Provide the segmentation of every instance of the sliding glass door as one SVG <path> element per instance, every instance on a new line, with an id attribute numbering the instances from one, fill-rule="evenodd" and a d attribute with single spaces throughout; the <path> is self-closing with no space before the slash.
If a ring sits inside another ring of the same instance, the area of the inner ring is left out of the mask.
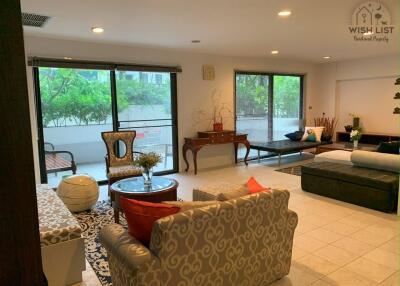
<path id="1" fill-rule="evenodd" d="M 250 142 L 265 142 L 285 139 L 284 134 L 298 130 L 300 130 L 303 116 L 303 75 L 288 75 L 268 73 L 250 72 L 235 72 L 235 103 L 236 118 L 235 122 L 237 132 L 247 133 Z M 252 151 L 249 156 L 256 155 Z"/>
<path id="2" fill-rule="evenodd" d="M 287 139 L 284 135 L 291 132 L 297 131 L 301 126 L 301 120 L 303 117 L 302 111 L 303 107 L 302 98 L 302 76 L 274 75 L 273 78 L 273 125 L 273 140 L 280 140 Z"/>
<path id="3" fill-rule="evenodd" d="M 151 72 L 125 71 L 116 71 L 116 88 L 118 112 L 118 130 L 136 130 L 136 138 L 134 142 L 134 150 L 142 152 L 155 152 L 161 155 L 163 160 L 156 168 L 155 171 L 163 172 L 174 170 L 174 163 L 178 162 L 174 159 L 174 154 L 178 153 L 174 149 L 174 135 L 176 132 L 176 121 L 173 103 L 171 77 L 171 73 Z"/>
<path id="4" fill-rule="evenodd" d="M 178 171 L 177 153 L 176 74 L 168 72 L 124 71 L 97 70 L 93 69 L 45 67 L 34 67 L 34 73 L 39 141 L 39 148 L 42 182 L 47 182 L 52 186 L 57 186 L 64 176 L 71 175 L 75 169 L 78 174 L 89 174 L 100 182 L 106 182 L 106 173 L 104 157 L 106 153 L 105 145 L 101 138 L 101 131 L 135 130 L 137 134 L 134 144 L 134 151 L 151 152 L 157 152 L 162 156 L 163 162 L 157 166 L 156 172 L 169 173 Z"/>
<path id="5" fill-rule="evenodd" d="M 268 138 L 270 129 L 268 120 L 269 108 L 270 85 L 269 76 L 262 74 L 256 74 L 238 73 L 236 76 L 236 130 L 243 133 L 247 133 L 249 141 L 262 141 Z"/>
<path id="6" fill-rule="evenodd" d="M 40 108 L 38 114 L 39 135 L 42 139 L 40 152 L 43 156 L 42 181 L 46 180 L 52 186 L 56 186 L 63 177 L 72 173 L 71 164 L 72 158 L 77 167 L 77 172 L 89 174 L 99 181 L 106 180 L 104 157 L 106 149 L 100 135 L 102 131 L 112 130 L 110 79 L 109 72 L 102 70 L 92 70 L 61 68 L 50 68 L 44 67 L 38 69 L 36 74 L 40 89 L 39 90 L 37 103 Z"/>

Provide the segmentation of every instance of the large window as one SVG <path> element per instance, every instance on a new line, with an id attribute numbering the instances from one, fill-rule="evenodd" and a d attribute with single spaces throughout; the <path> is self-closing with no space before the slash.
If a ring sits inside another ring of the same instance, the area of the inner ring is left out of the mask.
<path id="1" fill-rule="evenodd" d="M 135 130 L 137 134 L 134 144 L 134 150 L 146 152 L 154 151 L 162 156 L 163 162 L 157 166 L 156 171 L 166 173 L 178 171 L 177 159 L 176 118 L 176 74 L 168 72 L 134 71 L 121 71 L 60 67 L 35 67 L 34 72 L 36 87 L 37 106 L 42 182 L 47 182 L 52 186 L 56 186 L 63 177 L 71 174 L 72 170 L 61 170 L 73 155 L 77 169 L 77 173 L 89 174 L 100 182 L 106 180 L 106 174 L 104 157 L 106 153 L 105 145 L 101 138 L 101 132 L 113 130 Z"/>
<path id="2" fill-rule="evenodd" d="M 156 167 L 156 171 L 164 171 L 173 169 L 173 124 L 171 89 L 171 82 L 170 73 L 139 72 L 135 71 L 117 71 L 117 77 L 116 88 L 118 112 L 118 123 L 119 129 L 125 130 L 129 129 L 136 130 L 136 138 L 134 142 L 135 150 L 142 152 L 147 152 L 151 151 L 159 153 L 163 157 L 163 162 Z"/>
<path id="3" fill-rule="evenodd" d="M 303 102 L 302 98 L 303 92 L 303 76 L 299 75 L 286 75 L 265 73 L 249 72 L 235 72 L 235 79 L 236 124 L 237 132 L 247 133 L 250 142 L 268 142 L 268 141 L 285 139 L 284 134 L 300 129 L 303 115 Z"/>

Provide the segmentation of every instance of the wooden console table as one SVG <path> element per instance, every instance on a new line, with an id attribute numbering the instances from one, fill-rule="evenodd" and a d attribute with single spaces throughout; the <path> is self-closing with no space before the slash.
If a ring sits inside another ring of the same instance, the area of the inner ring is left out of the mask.
<path id="1" fill-rule="evenodd" d="M 186 173 L 189 169 L 189 163 L 186 154 L 189 149 L 193 155 L 194 169 L 194 173 L 197 174 L 197 154 L 200 149 L 204 146 L 209 145 L 214 145 L 232 143 L 234 144 L 235 152 L 235 163 L 237 163 L 238 146 L 240 143 L 245 145 L 247 149 L 244 161 L 247 167 L 248 164 L 247 161 L 250 150 L 250 144 L 247 138 L 247 134 L 239 134 L 234 131 L 220 131 L 216 132 L 212 131 L 207 131 L 203 132 L 198 132 L 198 137 L 190 138 L 186 138 L 182 149 L 183 157 L 186 164 Z"/>

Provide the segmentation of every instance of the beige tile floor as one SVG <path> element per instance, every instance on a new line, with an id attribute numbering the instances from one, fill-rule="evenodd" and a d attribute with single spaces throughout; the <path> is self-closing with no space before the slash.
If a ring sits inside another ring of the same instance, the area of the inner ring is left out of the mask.
<path id="1" fill-rule="evenodd" d="M 185 200 L 191 200 L 193 187 L 220 181 L 235 182 L 243 182 L 251 176 L 255 176 L 264 185 L 274 188 L 287 188 L 291 193 L 289 208 L 298 213 L 299 223 L 295 233 L 292 265 L 289 275 L 271 285 L 300 285 L 347 285 L 351 286 L 374 285 L 391 286 L 400 285 L 400 264 L 399 260 L 400 252 L 400 223 L 397 216 L 393 214 L 387 214 L 303 192 L 300 187 L 300 177 L 273 171 L 278 168 L 274 159 L 269 159 L 258 163 L 252 163 L 247 167 L 241 165 L 205 171 L 200 171 L 196 177 L 191 173 L 182 173 L 169 176 L 180 182 L 178 196 Z M 83 273 L 83 282 L 79 285 L 92 286 L 101 285 L 89 265 L 87 270 Z M 311 159 L 306 154 L 301 157 L 295 155 L 285 159 L 283 167 L 299 163 L 292 160 Z"/>

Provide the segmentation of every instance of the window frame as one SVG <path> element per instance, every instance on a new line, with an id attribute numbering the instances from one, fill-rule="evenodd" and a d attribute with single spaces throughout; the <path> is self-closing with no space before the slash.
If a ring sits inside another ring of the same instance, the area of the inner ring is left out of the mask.
<path id="1" fill-rule="evenodd" d="M 237 103 L 237 91 L 236 80 L 238 75 L 259 75 L 268 77 L 268 90 L 269 94 L 268 99 L 268 112 L 267 116 L 268 120 L 268 124 L 267 129 L 268 135 L 266 139 L 268 141 L 273 141 L 273 116 L 274 86 L 274 76 L 286 76 L 299 77 L 300 79 L 299 117 L 300 122 L 299 129 L 301 128 L 301 123 L 304 119 L 305 110 L 304 101 L 304 81 L 306 74 L 287 73 L 273 72 L 254 71 L 234 70 L 233 79 L 234 86 L 233 101 L 234 105 L 233 108 L 235 113 L 234 116 L 234 127 L 237 131 L 237 115 L 236 111 Z"/>
<path id="2" fill-rule="evenodd" d="M 112 118 L 113 131 L 119 131 L 117 103 L 117 92 L 116 83 L 117 81 L 115 69 L 105 66 L 101 66 L 96 62 L 86 61 L 67 62 L 60 60 L 52 60 L 42 65 L 29 63 L 32 67 L 36 117 L 38 140 L 39 167 L 40 171 L 40 177 L 41 183 L 47 183 L 47 178 L 44 147 L 44 133 L 42 109 L 42 104 L 40 88 L 40 83 L 39 68 L 49 67 L 56 68 L 87 69 L 109 70 L 110 82 L 111 114 Z M 127 64 L 124 68 L 119 70 L 125 70 L 141 72 L 168 72 L 170 77 L 171 103 L 172 144 L 173 152 L 173 165 L 171 170 L 156 172 L 155 175 L 165 175 L 179 172 L 178 120 L 177 95 L 177 73 L 182 71 L 179 67 L 148 66 L 142 65 L 131 65 Z M 104 185 L 108 183 L 108 180 L 98 181 L 99 185 Z"/>

